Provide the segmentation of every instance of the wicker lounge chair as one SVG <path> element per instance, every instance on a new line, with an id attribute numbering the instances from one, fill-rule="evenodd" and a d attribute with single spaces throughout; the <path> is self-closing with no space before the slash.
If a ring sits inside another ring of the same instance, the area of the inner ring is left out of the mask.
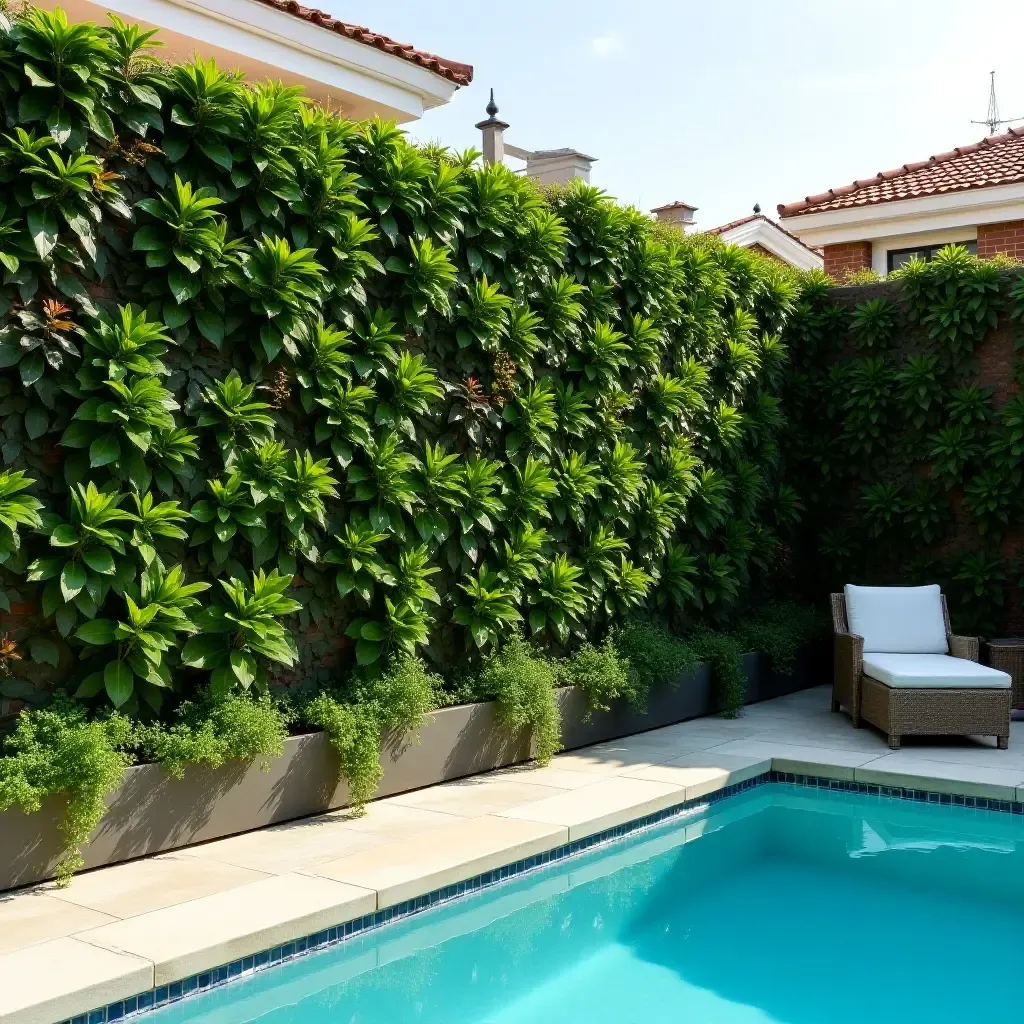
<path id="1" fill-rule="evenodd" d="M 834 673 L 832 711 L 846 708 L 856 728 L 863 719 L 887 733 L 890 749 L 899 749 L 903 735 L 995 735 L 1000 750 L 1008 747 L 1011 704 L 1010 676 L 979 664 L 980 639 L 951 635 L 946 600 L 937 587 L 877 588 L 847 586 L 844 594 L 831 595 L 834 630 Z"/>

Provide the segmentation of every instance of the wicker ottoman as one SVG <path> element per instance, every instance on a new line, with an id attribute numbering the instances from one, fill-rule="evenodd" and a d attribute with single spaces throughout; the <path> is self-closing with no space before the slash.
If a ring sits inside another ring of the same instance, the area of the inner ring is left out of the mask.
<path id="1" fill-rule="evenodd" d="M 986 645 L 988 653 L 988 663 L 991 667 L 1010 674 L 1012 681 L 1012 693 L 1011 702 L 1014 707 L 1024 706 L 1024 638 L 1002 638 L 988 641 Z"/>

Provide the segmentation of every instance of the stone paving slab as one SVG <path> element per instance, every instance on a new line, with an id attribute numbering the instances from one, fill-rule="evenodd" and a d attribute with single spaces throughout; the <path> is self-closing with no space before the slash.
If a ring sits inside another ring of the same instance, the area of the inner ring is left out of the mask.
<path id="1" fill-rule="evenodd" d="M 0 1019 L 6 1024 L 49 1024 L 128 997 L 152 987 L 154 983 L 154 967 L 150 960 L 110 951 L 73 937 L 61 937 L 10 953 L 0 958 Z"/>
<path id="2" fill-rule="evenodd" d="M 314 869 L 318 875 L 375 891 L 377 899 L 373 909 L 382 909 L 559 846 L 567 842 L 567 828 L 531 821 L 517 821 L 506 817 L 486 814 L 476 818 L 457 822 L 439 829 L 321 865 Z"/>
<path id="3" fill-rule="evenodd" d="M 287 941 L 369 913 L 376 908 L 376 891 L 328 879 L 295 873 L 280 875 L 82 932 L 78 938 L 109 951 L 136 956 L 152 963 L 155 986 L 167 984 L 214 966 L 247 956 Z"/>
<path id="4" fill-rule="evenodd" d="M 1024 722 L 1013 722 L 1009 751 L 998 751 L 990 740 L 905 738 L 902 750 L 891 753 L 883 736 L 869 727 L 853 730 L 847 715 L 831 713 L 829 687 L 820 687 L 749 707 L 737 721 L 709 717 L 559 755 L 546 767 L 518 766 L 377 801 L 362 816 L 343 810 L 83 874 L 62 891 L 50 883 L 0 897 L 0 1020 L 7 1024 L 46 1024 L 390 905 L 724 787 L 769 770 L 1009 800 L 1024 800 Z M 690 825 L 698 836 L 706 822 Z"/>

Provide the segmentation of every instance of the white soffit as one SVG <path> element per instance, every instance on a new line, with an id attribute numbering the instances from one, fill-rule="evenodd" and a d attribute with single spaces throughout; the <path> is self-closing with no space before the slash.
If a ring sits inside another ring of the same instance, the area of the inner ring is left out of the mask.
<path id="1" fill-rule="evenodd" d="M 787 263 L 799 269 L 808 270 L 823 267 L 823 258 L 792 238 L 776 225 L 759 217 L 719 233 L 719 237 L 726 243 L 747 247 L 758 244 Z"/>
<path id="2" fill-rule="evenodd" d="M 425 110 L 448 102 L 456 88 L 454 83 L 406 60 L 253 0 L 41 0 L 41 7 L 62 6 L 70 19 L 107 23 L 107 11 L 124 19 L 159 29 L 164 46 L 157 52 L 170 59 L 187 60 L 197 53 L 227 69 L 239 68 L 251 79 L 270 78 L 304 86 L 307 94 L 357 119 L 373 116 L 404 122 L 420 118 Z"/>

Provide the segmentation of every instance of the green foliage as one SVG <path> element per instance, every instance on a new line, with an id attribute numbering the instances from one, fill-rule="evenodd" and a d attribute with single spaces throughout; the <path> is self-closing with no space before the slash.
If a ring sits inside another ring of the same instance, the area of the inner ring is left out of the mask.
<path id="1" fill-rule="evenodd" d="M 205 764 L 214 769 L 233 759 L 250 761 L 260 757 L 264 771 L 269 770 L 269 759 L 281 755 L 287 731 L 287 716 L 267 694 L 257 697 L 229 694 L 219 698 L 208 696 L 199 703 L 185 702 L 178 708 L 170 725 L 139 726 L 137 730 L 137 741 L 142 752 L 149 758 L 162 764 L 173 777 L 182 778 L 190 764 Z"/>
<path id="2" fill-rule="evenodd" d="M 691 634 L 688 641 L 697 659 L 711 664 L 712 682 L 715 703 L 725 718 L 735 718 L 746 702 L 746 680 L 739 657 L 745 652 L 743 638 L 702 628 Z"/>
<path id="3" fill-rule="evenodd" d="M 1011 564 L 995 551 L 1022 523 L 1020 455 L 1024 453 L 1024 409 L 1018 396 L 995 396 L 995 384 L 980 377 L 978 361 L 971 358 L 1004 311 L 1012 322 L 1022 320 L 1021 279 L 996 261 L 982 261 L 951 245 L 929 262 L 913 260 L 891 276 L 888 294 L 858 302 L 854 292 L 843 299 L 855 306 L 847 325 L 835 311 L 830 294 L 814 280 L 803 281 L 796 313 L 783 330 L 794 356 L 790 401 L 791 420 L 790 477 L 807 508 L 808 530 L 797 546 L 794 568 L 804 592 L 822 595 L 848 581 L 882 583 L 941 582 L 948 592 L 953 615 L 977 632 L 998 631 Z M 857 347 L 872 350 L 870 355 L 850 357 Z"/>
<path id="4" fill-rule="evenodd" d="M 759 610 L 755 615 L 741 623 L 734 631 L 734 635 L 743 651 L 759 651 L 768 655 L 773 670 L 787 675 L 793 672 L 797 652 L 813 641 L 827 636 L 831 627 L 830 621 L 823 607 L 786 601 L 770 604 Z"/>
<path id="5" fill-rule="evenodd" d="M 37 811 L 46 797 L 57 793 L 66 800 L 66 811 L 60 826 L 65 845 L 64 854 L 57 868 L 58 883 L 66 885 L 83 860 L 80 849 L 98 823 L 105 809 L 104 796 L 117 786 L 131 761 L 123 749 L 131 740 L 132 728 L 130 720 L 116 714 L 105 720 L 87 721 L 84 708 L 59 694 L 50 707 L 19 716 L 13 731 L 4 741 L 4 757 L 0 757 L 0 810 L 16 807 L 26 813 Z"/>
<path id="6" fill-rule="evenodd" d="M 529 722 L 546 757 L 558 743 L 548 658 L 600 638 L 624 616 L 660 608 L 680 627 L 706 616 L 725 622 L 746 595 L 768 587 L 802 516 L 803 500 L 788 483 L 788 350 L 780 339 L 799 300 L 796 278 L 774 262 L 714 240 L 670 234 L 586 184 L 544 191 L 507 168 L 437 146 L 416 146 L 394 124 L 349 122 L 278 83 L 250 83 L 208 61 L 161 63 L 156 36 L 113 18 L 107 26 L 69 24 L 62 13 L 27 9 L 0 23 L 0 100 L 7 126 L 0 147 L 0 455 L 0 584 L 34 609 L 33 644 L 100 718 L 116 708 L 152 729 L 173 722 L 176 766 L 237 748 L 225 714 L 264 714 L 249 695 L 277 688 L 326 694 L 342 711 L 319 703 L 356 792 L 368 794 L 387 702 L 364 686 L 337 689 L 347 675 L 380 679 L 421 657 L 452 672 L 487 659 L 484 675 L 511 725 Z M 858 415 L 866 452 L 877 450 L 887 420 Z M 889 368 L 866 377 L 857 395 L 898 387 Z M 515 636 L 522 626 L 540 647 L 535 655 Z"/>
<path id="7" fill-rule="evenodd" d="M 586 695 L 590 710 L 607 711 L 613 701 L 622 697 L 636 705 L 644 695 L 635 688 L 635 674 L 631 670 L 631 664 L 621 656 L 612 638 L 607 638 L 599 647 L 586 643 L 570 658 L 556 665 L 558 685 L 579 687 Z"/>
<path id="8" fill-rule="evenodd" d="M 387 672 L 360 678 L 347 694 L 318 693 L 302 708 L 302 718 L 307 724 L 324 729 L 338 757 L 341 775 L 348 783 L 350 804 L 360 809 L 373 795 L 383 773 L 380 760 L 382 743 L 397 740 L 419 726 L 424 715 L 438 704 L 441 681 L 439 677 L 428 672 L 419 658 L 405 657 L 396 660 Z"/>
<path id="9" fill-rule="evenodd" d="M 613 629 L 610 639 L 619 655 L 629 666 L 630 676 L 630 691 L 635 702 L 642 706 L 646 703 L 646 697 L 653 685 L 674 681 L 680 674 L 695 669 L 699 660 L 694 651 L 687 643 L 658 625 L 629 619 L 625 625 Z"/>
<path id="10" fill-rule="evenodd" d="M 881 347 L 890 341 L 896 326 L 897 309 L 891 301 L 883 297 L 878 297 L 858 304 L 851 320 L 851 329 L 858 344 L 868 348 Z M 848 285 L 852 283 L 848 277 L 844 283 Z"/>
<path id="11" fill-rule="evenodd" d="M 284 596 L 292 580 L 290 576 L 279 576 L 276 568 L 268 577 L 262 569 L 252 575 L 251 591 L 240 579 L 219 580 L 227 600 L 204 609 L 195 619 L 195 627 L 199 634 L 188 641 L 181 653 L 182 664 L 210 671 L 210 689 L 213 694 L 223 696 L 239 685 L 244 691 L 253 686 L 259 691 L 267 691 L 267 679 L 264 661 L 292 666 L 297 660 L 296 644 L 292 635 L 278 619 L 299 609 L 299 602 Z"/>
<path id="12" fill-rule="evenodd" d="M 480 693 L 496 700 L 498 718 L 505 729 L 514 734 L 528 728 L 532 737 L 533 753 L 539 764 L 546 764 L 558 750 L 560 739 L 560 717 L 555 695 L 556 675 L 553 666 L 521 637 L 515 636 L 485 663 L 479 677 L 478 688 Z"/>

